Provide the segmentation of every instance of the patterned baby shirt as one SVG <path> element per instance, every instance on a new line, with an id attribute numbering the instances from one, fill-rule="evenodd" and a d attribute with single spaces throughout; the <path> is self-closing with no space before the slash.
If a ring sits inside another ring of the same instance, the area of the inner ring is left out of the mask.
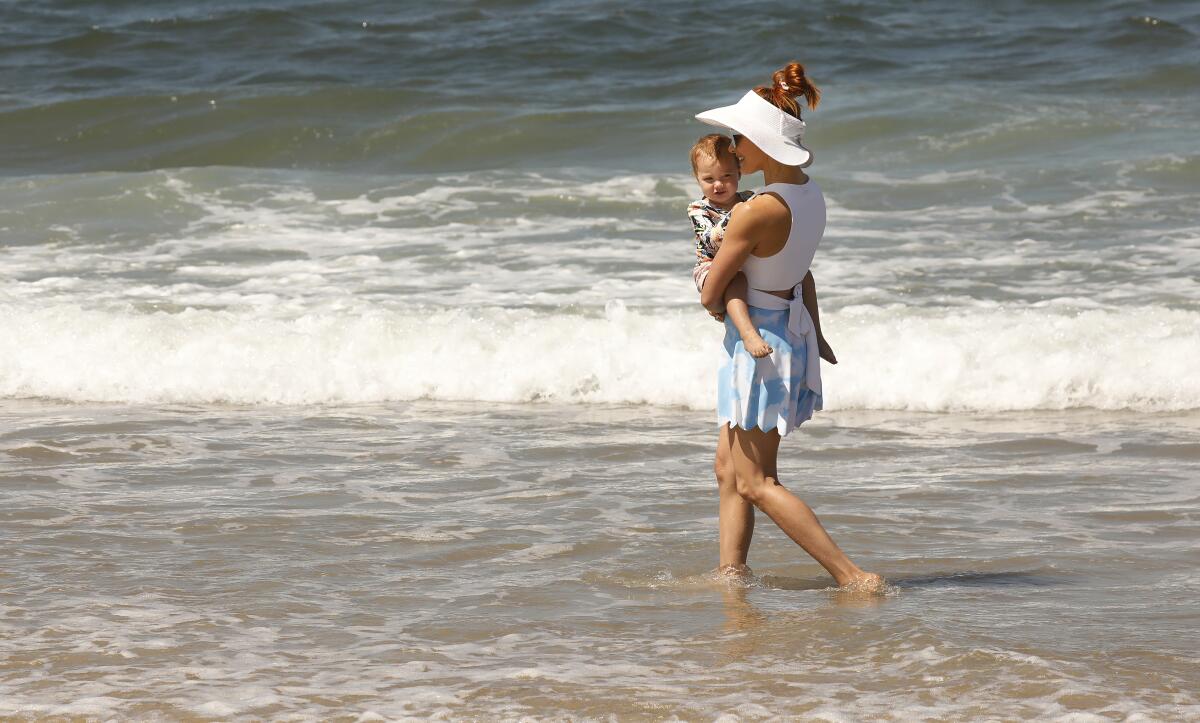
<path id="1" fill-rule="evenodd" d="M 711 260 L 715 257 L 729 219 L 730 212 L 720 208 L 704 196 L 689 204 L 687 211 L 688 216 L 692 222 L 695 236 L 695 250 L 698 263 Z M 737 199 L 744 202 L 754 194 L 750 191 L 737 192 Z"/>

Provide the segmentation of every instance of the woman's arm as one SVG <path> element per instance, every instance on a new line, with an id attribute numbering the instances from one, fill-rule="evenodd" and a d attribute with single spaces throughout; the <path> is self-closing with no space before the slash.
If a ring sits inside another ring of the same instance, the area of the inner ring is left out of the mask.
<path id="1" fill-rule="evenodd" d="M 780 224 L 780 211 L 784 214 L 783 222 L 790 227 L 790 216 L 780 200 L 765 194 L 735 207 L 727 225 L 722 243 L 715 257 L 701 293 L 701 304 L 712 313 L 724 312 L 724 297 L 726 288 L 760 241 L 776 237 Z"/>
<path id="2" fill-rule="evenodd" d="M 802 281 L 802 300 L 811 317 L 817 337 L 820 357 L 832 364 L 837 364 L 836 356 L 831 347 L 825 339 L 821 329 L 815 281 L 810 270 Z"/>
<path id="3" fill-rule="evenodd" d="M 817 335 L 821 335 L 820 319 L 816 292 L 815 281 L 810 269 L 802 280 L 802 297 L 803 303 L 810 315 Z"/>

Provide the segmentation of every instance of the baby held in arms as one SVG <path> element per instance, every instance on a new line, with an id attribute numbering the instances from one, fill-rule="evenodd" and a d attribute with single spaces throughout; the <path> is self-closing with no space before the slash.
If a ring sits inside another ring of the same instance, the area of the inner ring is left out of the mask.
<path id="1" fill-rule="evenodd" d="M 695 248 L 697 260 L 693 270 L 693 276 L 697 290 L 702 290 L 713 260 L 721 244 L 733 207 L 751 197 L 751 192 L 738 192 L 740 172 L 737 160 L 730 148 L 730 138 L 719 134 L 710 134 L 699 139 L 693 147 L 690 154 L 693 171 L 702 193 L 701 198 L 689 204 L 687 212 L 692 222 L 696 240 Z M 746 299 L 748 286 L 745 275 L 739 271 L 727 287 L 724 298 L 728 317 L 740 335 L 746 350 L 756 359 L 771 355 L 772 349 L 758 332 L 750 318 Z"/>

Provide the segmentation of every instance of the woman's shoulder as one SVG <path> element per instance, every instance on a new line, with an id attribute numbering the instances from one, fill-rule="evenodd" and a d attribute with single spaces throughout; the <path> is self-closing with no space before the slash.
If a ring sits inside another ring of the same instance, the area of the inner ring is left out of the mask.
<path id="1" fill-rule="evenodd" d="M 767 191 L 757 194 L 749 200 L 736 206 L 730 218 L 730 225 L 733 235 L 745 235 L 752 238 L 769 238 L 777 234 L 781 228 L 785 234 L 791 222 L 791 213 L 786 203 L 778 196 Z M 730 232 L 727 232 L 726 238 L 730 238 Z"/>
<path id="2" fill-rule="evenodd" d="M 746 218 L 754 217 L 759 218 L 771 218 L 780 214 L 789 215 L 788 207 L 785 201 L 768 186 L 754 194 L 751 198 L 735 207 L 734 212 Z"/>

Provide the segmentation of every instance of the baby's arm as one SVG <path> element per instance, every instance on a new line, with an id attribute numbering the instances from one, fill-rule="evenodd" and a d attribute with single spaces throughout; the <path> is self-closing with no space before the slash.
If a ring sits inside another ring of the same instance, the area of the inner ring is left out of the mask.
<path id="1" fill-rule="evenodd" d="M 821 329 L 815 281 L 810 270 L 802 281 L 802 300 L 812 319 L 817 336 L 819 353 L 821 358 L 832 364 L 837 364 L 837 359 L 832 349 L 825 339 Z"/>

